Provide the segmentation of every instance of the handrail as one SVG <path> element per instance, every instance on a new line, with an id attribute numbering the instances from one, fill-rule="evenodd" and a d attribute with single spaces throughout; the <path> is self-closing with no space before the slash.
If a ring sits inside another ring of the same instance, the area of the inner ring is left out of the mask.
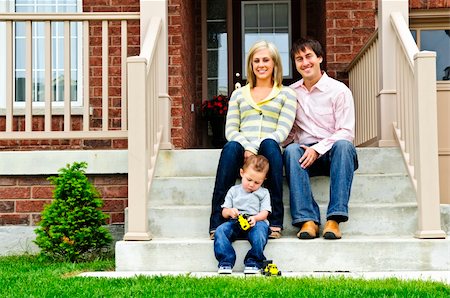
<path id="1" fill-rule="evenodd" d="M 128 80 L 129 118 L 129 129 L 128 148 L 128 221 L 127 230 L 124 236 L 124 240 L 150 240 L 151 236 L 148 225 L 147 203 L 150 198 L 150 190 L 154 173 L 157 155 L 160 147 L 163 127 L 159 120 L 158 102 L 159 98 L 158 69 L 161 62 L 158 44 L 162 36 L 161 32 L 162 22 L 161 18 L 154 17 L 150 20 L 141 51 L 139 56 L 127 58 Z"/>
<path id="2" fill-rule="evenodd" d="M 391 14 L 391 22 L 394 30 L 400 42 L 401 47 L 409 59 L 407 60 L 412 70 L 414 69 L 414 55 L 418 53 L 419 50 L 416 44 L 402 15 L 396 11 Z"/>
<path id="3" fill-rule="evenodd" d="M 401 14 L 393 11 L 390 16 L 391 24 L 396 37 L 393 45 L 396 59 L 395 71 L 396 75 L 397 107 L 397 113 L 396 120 L 393 124 L 395 136 L 400 147 L 410 177 L 415 189 L 418 208 L 418 229 L 414 235 L 418 238 L 445 238 L 447 234 L 440 228 L 440 207 L 438 149 L 437 126 L 437 106 L 435 69 L 436 65 L 436 52 L 419 51 L 410 33 L 406 22 Z"/>
<path id="4" fill-rule="evenodd" d="M 107 12 L 84 12 L 82 13 L 57 13 L 59 14 L 51 13 L 0 13 L 0 21 L 49 21 L 47 20 L 56 21 L 91 21 L 98 20 L 96 21 L 107 20 L 139 20 L 140 18 L 140 13 L 138 12 L 117 13 Z"/>

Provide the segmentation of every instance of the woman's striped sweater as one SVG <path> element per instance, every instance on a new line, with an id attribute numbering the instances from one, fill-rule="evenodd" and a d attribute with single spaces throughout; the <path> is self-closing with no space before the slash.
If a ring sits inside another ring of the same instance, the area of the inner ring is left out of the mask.
<path id="1" fill-rule="evenodd" d="M 245 149 L 257 155 L 260 144 L 264 139 L 272 139 L 280 144 L 286 139 L 291 129 L 296 116 L 297 101 L 295 91 L 286 86 L 278 87 L 274 87 L 269 95 L 258 103 L 254 102 L 251 96 L 249 84 L 234 91 L 229 102 L 225 132 L 227 140 L 239 142 Z"/>

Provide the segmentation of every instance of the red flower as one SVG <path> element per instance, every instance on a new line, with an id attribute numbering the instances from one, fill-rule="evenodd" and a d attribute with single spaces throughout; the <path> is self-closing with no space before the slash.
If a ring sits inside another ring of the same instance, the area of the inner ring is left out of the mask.
<path id="1" fill-rule="evenodd" d="M 202 113 L 204 117 L 208 118 L 227 115 L 226 114 L 228 109 L 228 102 L 229 100 L 227 96 L 223 95 L 219 95 L 217 96 L 213 96 L 213 98 L 209 100 L 203 101 L 202 106 Z"/>

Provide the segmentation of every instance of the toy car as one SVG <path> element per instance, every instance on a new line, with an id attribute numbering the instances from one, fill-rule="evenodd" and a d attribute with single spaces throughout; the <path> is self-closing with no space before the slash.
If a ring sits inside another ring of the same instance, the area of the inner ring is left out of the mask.
<path id="1" fill-rule="evenodd" d="M 279 271 L 276 264 L 274 264 L 272 260 L 266 260 L 263 262 L 263 266 L 260 273 L 266 276 L 281 276 L 281 271 Z"/>
<path id="2" fill-rule="evenodd" d="M 247 230 L 251 227 L 248 221 L 248 217 L 250 217 L 246 214 L 239 214 L 238 218 L 238 222 L 242 230 L 246 231 Z"/>

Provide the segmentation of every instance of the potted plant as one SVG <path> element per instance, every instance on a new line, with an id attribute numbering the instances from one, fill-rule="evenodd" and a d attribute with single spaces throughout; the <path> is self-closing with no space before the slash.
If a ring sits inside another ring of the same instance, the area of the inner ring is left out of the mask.
<path id="1" fill-rule="evenodd" d="M 225 133 L 225 124 L 226 116 L 228 109 L 228 104 L 229 98 L 225 95 L 220 94 L 220 95 L 215 96 L 211 99 L 203 101 L 202 106 L 202 113 L 203 117 L 207 120 L 212 132 L 212 143 L 214 147 L 218 148 L 222 148 L 226 142 Z"/>

